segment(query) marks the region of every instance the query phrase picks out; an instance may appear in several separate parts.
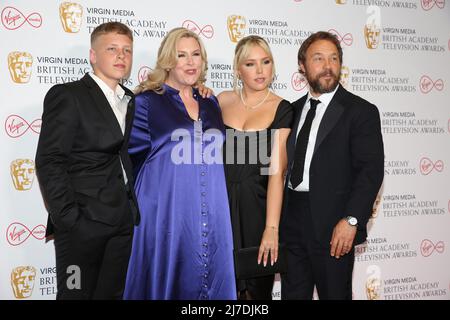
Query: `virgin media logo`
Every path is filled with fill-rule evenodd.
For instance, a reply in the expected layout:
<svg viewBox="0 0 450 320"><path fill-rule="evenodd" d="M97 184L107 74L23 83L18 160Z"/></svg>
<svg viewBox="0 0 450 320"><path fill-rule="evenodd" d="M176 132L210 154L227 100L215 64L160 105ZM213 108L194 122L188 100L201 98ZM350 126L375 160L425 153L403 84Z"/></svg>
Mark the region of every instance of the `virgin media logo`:
<svg viewBox="0 0 450 320"><path fill-rule="evenodd" d="M46 228L45 226L41 224L36 226L32 229L27 228L24 224L18 222L14 222L8 226L6 233L6 238L8 243L13 246L17 246L23 243L31 236L38 240L41 240L45 238Z"/></svg>
<svg viewBox="0 0 450 320"><path fill-rule="evenodd" d="M436 88L436 90L441 91L442 91L444 87L444 83L442 79L437 79L439 80L434 81L429 77L426 75L425 75L420 78L420 89L422 93L426 94L433 90L433 88Z"/></svg>
<svg viewBox="0 0 450 320"><path fill-rule="evenodd" d="M148 75L152 70L151 68L147 66L144 66L140 68L138 72L138 82L140 83L146 80L147 80Z"/></svg>
<svg viewBox="0 0 450 320"><path fill-rule="evenodd" d="M296 72L292 75L291 82L292 88L297 91L301 91L307 87L307 81L303 75L298 72Z"/></svg>
<svg viewBox="0 0 450 320"><path fill-rule="evenodd" d="M197 35L201 35L208 39L212 38L214 34L214 30L212 26L208 24L202 27L195 22L191 20L185 20L182 25L182 27L183 27L197 34Z"/></svg>
<svg viewBox="0 0 450 320"><path fill-rule="evenodd" d="M21 27L26 23L34 28L39 28L42 24L42 18L40 14L36 12L31 13L27 16L20 11L16 8L9 6L3 9L1 13L1 21L4 27L9 30L15 30Z"/></svg>
<svg viewBox="0 0 450 320"><path fill-rule="evenodd" d="M29 123L21 117L17 115L9 115L5 122L5 130L8 136L12 138L18 138L25 134L29 129L34 133L39 134L40 132L42 121L41 119L37 119Z"/></svg>
<svg viewBox="0 0 450 320"><path fill-rule="evenodd" d="M445 250L445 245L443 241L440 241L435 244L430 240L426 239L425 239L421 242L421 246L420 247L422 256L427 257L429 256L435 251L439 253L443 253Z"/></svg>
<svg viewBox="0 0 450 320"><path fill-rule="evenodd" d="M423 10L427 11L431 9L435 6L441 9L443 9L445 5L445 0L421 0L421 5L423 9Z"/></svg>
<svg viewBox="0 0 450 320"><path fill-rule="evenodd" d="M347 33L343 35L342 35L337 31L335 29L331 29L327 31L335 35L341 44L345 44L347 46L351 46L353 42L353 37L351 33Z"/></svg>
<svg viewBox="0 0 450 320"><path fill-rule="evenodd" d="M438 172L442 172L444 168L444 164L442 160L438 160L435 162L426 157L422 157L420 161L420 170L423 175L427 175L431 173L434 169L435 170Z"/></svg>

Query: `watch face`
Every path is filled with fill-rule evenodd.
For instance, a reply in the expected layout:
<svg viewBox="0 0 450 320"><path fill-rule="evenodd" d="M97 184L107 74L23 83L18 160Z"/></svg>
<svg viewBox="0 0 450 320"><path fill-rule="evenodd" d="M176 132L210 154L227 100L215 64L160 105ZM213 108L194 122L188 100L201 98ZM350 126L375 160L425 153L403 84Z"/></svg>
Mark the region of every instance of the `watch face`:
<svg viewBox="0 0 450 320"><path fill-rule="evenodd" d="M347 220L350 225L355 226L357 225L357 219L354 217L349 217L348 220Z"/></svg>

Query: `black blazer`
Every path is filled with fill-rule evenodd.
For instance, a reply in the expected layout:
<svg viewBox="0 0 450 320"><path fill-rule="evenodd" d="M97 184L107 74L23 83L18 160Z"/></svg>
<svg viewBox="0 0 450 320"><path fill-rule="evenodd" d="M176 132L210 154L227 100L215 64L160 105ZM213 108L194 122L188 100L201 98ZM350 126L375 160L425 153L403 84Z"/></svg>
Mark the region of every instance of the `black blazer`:
<svg viewBox="0 0 450 320"><path fill-rule="evenodd" d="M320 124L309 171L310 196L310 207L313 220L313 227L318 238L324 245L328 245L331 240L333 229L340 219L349 215L356 217L358 221L358 230L354 241L355 245L364 242L367 236L366 224L370 218L374 201L383 181L384 171L384 151L381 130L379 112L375 105L349 92L339 85L339 86L324 115ZM294 159L296 136L302 110L307 99L307 94L292 104L296 113L292 130L287 142L288 168L286 180L284 205L288 196L287 188ZM289 223L289 216L296 213L288 212L284 208L283 217L283 224Z"/></svg>
<svg viewBox="0 0 450 320"><path fill-rule="evenodd" d="M118 122L104 94L94 80L87 73L81 80L53 86L45 96L41 131L36 154L36 171L44 201L49 213L47 235L52 234L54 227L68 231L75 223L80 215L84 215L89 219L116 226L125 214L131 214L135 224L139 224L139 213L133 188L134 182L131 165L127 150L132 120L134 115L134 94L124 86L125 93L132 98L128 106L125 135L123 135ZM127 188L124 182L120 160L121 158L131 188Z"/></svg>

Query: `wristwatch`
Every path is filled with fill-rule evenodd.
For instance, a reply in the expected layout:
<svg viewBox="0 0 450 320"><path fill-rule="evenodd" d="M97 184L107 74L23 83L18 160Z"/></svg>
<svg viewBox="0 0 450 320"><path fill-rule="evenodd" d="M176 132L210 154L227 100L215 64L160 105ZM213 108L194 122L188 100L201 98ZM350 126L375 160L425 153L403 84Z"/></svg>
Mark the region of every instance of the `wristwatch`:
<svg viewBox="0 0 450 320"><path fill-rule="evenodd" d="M353 226L357 226L358 222L357 218L356 218L352 216L347 216L346 218L345 216L345 220L349 223L349 225Z"/></svg>

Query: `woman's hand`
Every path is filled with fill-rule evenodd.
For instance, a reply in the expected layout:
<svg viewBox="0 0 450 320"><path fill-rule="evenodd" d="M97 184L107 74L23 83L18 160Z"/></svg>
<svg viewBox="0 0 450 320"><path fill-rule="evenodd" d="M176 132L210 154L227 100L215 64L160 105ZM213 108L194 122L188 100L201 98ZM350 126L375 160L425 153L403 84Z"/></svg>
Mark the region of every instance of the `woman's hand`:
<svg viewBox="0 0 450 320"><path fill-rule="evenodd" d="M214 93L213 90L207 87L202 84L195 87L198 89L199 93L203 98L207 98L211 97Z"/></svg>
<svg viewBox="0 0 450 320"><path fill-rule="evenodd" d="M262 259L264 268L267 264L270 252L271 266L277 261L278 257L278 228L271 226L266 226L264 231L259 249L258 260L258 264L260 264Z"/></svg>

